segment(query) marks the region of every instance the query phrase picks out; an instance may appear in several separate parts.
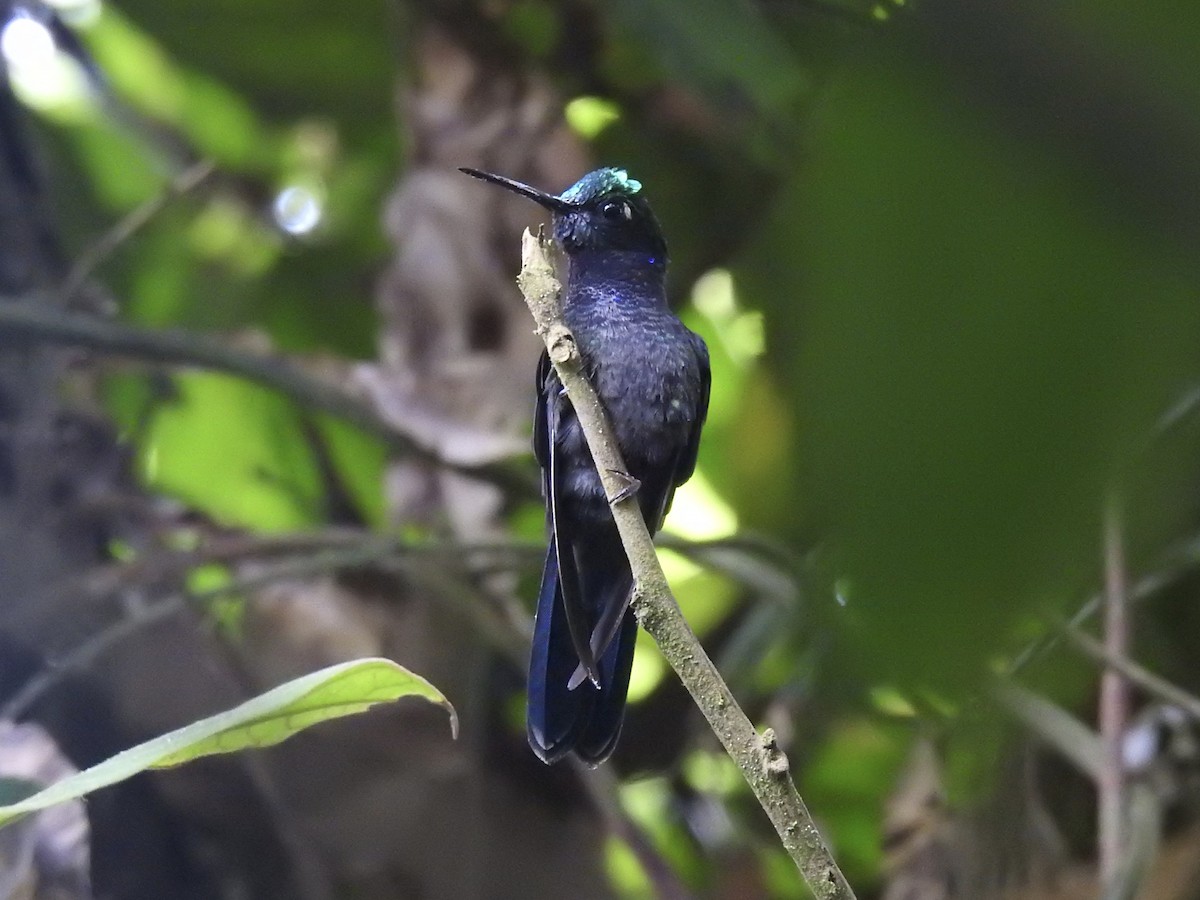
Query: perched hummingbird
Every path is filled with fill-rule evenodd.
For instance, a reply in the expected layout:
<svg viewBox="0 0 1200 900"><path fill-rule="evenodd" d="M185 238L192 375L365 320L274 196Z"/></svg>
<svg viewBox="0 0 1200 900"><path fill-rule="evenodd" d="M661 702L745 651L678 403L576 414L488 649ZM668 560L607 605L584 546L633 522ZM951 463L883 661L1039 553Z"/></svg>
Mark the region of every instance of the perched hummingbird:
<svg viewBox="0 0 1200 900"><path fill-rule="evenodd" d="M611 420L629 480L651 535L660 529L676 488L692 475L709 400L710 371L707 347L668 307L665 291L667 249L660 227L637 182L622 169L604 168L591 172L557 197L499 175L466 168L461 171L528 197L553 213L553 234L569 262L562 317L574 335L588 376ZM537 367L533 446L541 470L550 539L539 594L528 684L527 733L532 750L546 763L555 762L571 751L595 766L612 753L621 730L637 629L630 603L634 581L606 496L576 416L545 352Z"/></svg>

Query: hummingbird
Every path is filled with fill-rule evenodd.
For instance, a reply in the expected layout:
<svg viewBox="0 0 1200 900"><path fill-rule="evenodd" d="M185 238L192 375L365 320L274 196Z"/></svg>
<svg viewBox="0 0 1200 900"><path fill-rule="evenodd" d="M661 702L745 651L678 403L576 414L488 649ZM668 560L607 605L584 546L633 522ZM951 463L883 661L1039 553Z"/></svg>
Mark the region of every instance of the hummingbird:
<svg viewBox="0 0 1200 900"><path fill-rule="evenodd" d="M709 400L711 378L707 346L668 307L665 286L668 257L663 232L638 182L620 168L597 168L557 196L499 175L463 167L465 173L531 199L552 213L552 234L567 259L567 280L562 305L563 320L575 337L585 371L612 423L625 466L623 496L635 495L650 534L660 530L676 489L693 475ZM613 752L621 731L638 626L631 607L634 579L600 479L574 411L545 352L537 366L533 450L541 470L549 539L537 605L528 683L527 736L534 753L548 765L573 752L588 765L599 765Z"/></svg>

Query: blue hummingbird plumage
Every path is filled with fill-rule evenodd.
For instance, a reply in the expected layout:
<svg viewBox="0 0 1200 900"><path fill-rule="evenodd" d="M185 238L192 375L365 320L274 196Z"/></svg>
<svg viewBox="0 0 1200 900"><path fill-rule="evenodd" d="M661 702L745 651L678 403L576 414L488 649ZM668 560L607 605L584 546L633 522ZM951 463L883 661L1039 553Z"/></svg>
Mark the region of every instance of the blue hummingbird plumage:
<svg viewBox="0 0 1200 900"><path fill-rule="evenodd" d="M709 398L710 374L707 347L668 307L665 290L667 251L660 227L637 183L622 169L604 168L588 174L558 197L509 179L471 169L461 170L531 198L553 212L553 234L569 261L562 316L573 333L591 381L610 418L648 529L653 535L661 526L676 488L692 475ZM550 538L538 601L528 687L527 730L531 748L547 764L573 752L593 766L605 760L615 747L621 729L637 628L630 606L633 576L578 420L545 353L538 364L533 444L542 472Z"/></svg>

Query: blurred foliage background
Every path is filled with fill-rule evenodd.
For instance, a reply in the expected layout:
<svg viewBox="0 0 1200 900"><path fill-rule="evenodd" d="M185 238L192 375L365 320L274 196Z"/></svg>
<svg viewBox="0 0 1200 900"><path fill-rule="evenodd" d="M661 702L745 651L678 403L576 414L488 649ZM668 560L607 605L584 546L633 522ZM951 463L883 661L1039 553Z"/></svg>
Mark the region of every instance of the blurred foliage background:
<svg viewBox="0 0 1200 900"><path fill-rule="evenodd" d="M271 751L113 788L91 805L91 889L103 897L804 897L806 892L751 797L648 640L639 651L623 745L604 770L543 769L523 747L522 669L541 548L541 510L526 444L537 346L514 286L520 232L538 211L459 177L457 165L481 166L558 191L594 164L623 165L645 185L672 246L671 294L713 353L713 399L697 476L675 499L663 556L684 608L754 720L780 734L799 786L861 898L1097 897L1097 789L1058 752L1071 742L1125 750L1104 763L1156 798L1153 823L1130 816L1121 839L1143 897L1196 897L1200 855L1190 693L1200 689L1197 548L1200 429L1200 18L1183 2L954 3L949 0L291 1L3 0L2 306L46 313L36 338L7 312L0 321L0 590L7 661L0 665L4 717L41 722L76 766L325 662L382 652L433 680L459 708L464 738L452 747L437 716L411 709L330 726ZM1067 617L1185 692L1171 695L1139 681L1100 735L1099 663L1062 629ZM194 348L204 340L284 374L254 379ZM1050 724L994 690L999 681L1054 704ZM1107 575L1110 600L1133 624L1101 631L1095 602ZM87 331L98 320L150 337L131 348ZM1087 726L1063 737L1068 712Z"/></svg>

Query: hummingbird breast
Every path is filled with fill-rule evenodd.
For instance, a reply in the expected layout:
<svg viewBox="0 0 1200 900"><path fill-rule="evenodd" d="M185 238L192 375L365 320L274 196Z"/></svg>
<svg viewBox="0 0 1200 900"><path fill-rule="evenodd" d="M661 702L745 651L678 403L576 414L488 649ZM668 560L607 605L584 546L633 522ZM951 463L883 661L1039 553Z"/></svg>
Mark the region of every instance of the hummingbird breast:
<svg viewBox="0 0 1200 900"><path fill-rule="evenodd" d="M668 491L674 488L675 463L696 427L703 387L700 341L662 302L651 307L621 302L567 306L566 322L576 337L589 377L611 421L629 474L643 482ZM591 471L577 471L573 479L577 500L588 494L607 509L601 485L591 465L590 452L581 454ZM569 430L570 440L583 440L576 429Z"/></svg>

